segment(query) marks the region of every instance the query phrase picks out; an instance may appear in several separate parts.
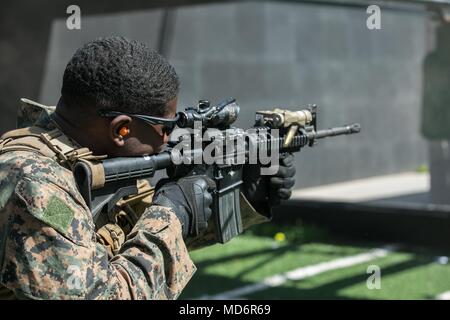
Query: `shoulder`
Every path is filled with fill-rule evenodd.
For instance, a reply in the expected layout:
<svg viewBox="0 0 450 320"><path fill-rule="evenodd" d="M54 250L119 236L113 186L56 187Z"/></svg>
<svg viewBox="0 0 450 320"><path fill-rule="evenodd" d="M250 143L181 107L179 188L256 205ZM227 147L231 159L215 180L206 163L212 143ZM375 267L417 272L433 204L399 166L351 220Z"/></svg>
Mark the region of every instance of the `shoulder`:
<svg viewBox="0 0 450 320"><path fill-rule="evenodd" d="M17 185L18 182L22 180L31 181L44 184L52 184L57 186L71 195L78 201L84 202L78 191L72 172L59 164L52 159L45 157L34 152L22 151L13 151L0 155L0 183L2 186Z"/></svg>
<svg viewBox="0 0 450 320"><path fill-rule="evenodd" d="M8 204L15 207L19 206L24 209L24 219L36 219L51 227L74 242L82 244L90 241L94 228L90 212L78 191L72 173L53 160L32 152L9 152L0 156L0 210Z"/></svg>

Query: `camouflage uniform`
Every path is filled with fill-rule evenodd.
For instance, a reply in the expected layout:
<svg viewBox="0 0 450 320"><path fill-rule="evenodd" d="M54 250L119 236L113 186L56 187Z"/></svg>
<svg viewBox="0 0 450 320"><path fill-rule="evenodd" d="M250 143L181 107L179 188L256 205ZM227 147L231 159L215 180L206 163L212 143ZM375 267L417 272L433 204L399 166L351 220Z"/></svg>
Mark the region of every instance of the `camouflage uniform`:
<svg viewBox="0 0 450 320"><path fill-rule="evenodd" d="M36 152L20 150L0 153L0 297L43 299L173 299L177 298L196 270L181 235L181 224L170 209L158 206L149 206L153 192L147 188L147 194L122 204L122 208L133 206L138 216L133 227L115 250L105 246L105 237L99 236L90 211L77 189L71 170L52 159ZM243 198L244 226L267 220L255 212ZM55 127L44 112L35 124L49 131ZM191 239L190 243L198 247L210 242L211 234L206 232L202 238Z"/></svg>

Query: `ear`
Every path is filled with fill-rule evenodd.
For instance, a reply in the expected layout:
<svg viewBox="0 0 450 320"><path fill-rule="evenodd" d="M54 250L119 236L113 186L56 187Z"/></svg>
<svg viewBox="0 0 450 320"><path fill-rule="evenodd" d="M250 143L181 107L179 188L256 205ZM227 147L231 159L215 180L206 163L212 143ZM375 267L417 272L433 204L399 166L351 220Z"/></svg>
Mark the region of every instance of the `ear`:
<svg viewBox="0 0 450 320"><path fill-rule="evenodd" d="M124 137L119 134L120 129L124 126L129 126L132 121L132 119L128 116L124 115L120 115L116 117L110 122L109 129L109 135L111 140L113 141L115 145L119 147L123 147L125 142L125 141Z"/></svg>

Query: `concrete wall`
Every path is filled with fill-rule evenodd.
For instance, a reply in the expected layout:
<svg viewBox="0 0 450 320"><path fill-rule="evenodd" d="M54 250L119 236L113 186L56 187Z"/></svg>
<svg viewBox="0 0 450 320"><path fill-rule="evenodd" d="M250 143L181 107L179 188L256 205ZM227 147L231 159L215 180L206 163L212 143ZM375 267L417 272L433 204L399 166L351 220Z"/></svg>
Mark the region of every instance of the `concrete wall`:
<svg viewBox="0 0 450 320"><path fill-rule="evenodd" d="M180 107L192 105L201 97L215 101L233 95L241 105L241 117L237 125L245 127L251 126L255 110L281 106L296 109L309 103L319 104L319 127L326 127L360 121L363 129L359 136L341 137L319 143L314 149L306 150L297 157L297 187L311 186L358 178L411 170L426 162L427 150L419 130L422 85L421 62L426 50L426 17L422 14L382 11L382 30L370 31L366 28L367 15L364 9L328 7L290 3L270 2L258 3L237 3L202 5L178 8L172 11L172 31L167 37L166 56L174 65L182 80ZM65 20L56 20L53 24L41 94L41 102L53 105L58 99L64 67L75 50L83 43L99 36L120 35L144 41L152 47L157 45L163 10L154 10L132 13L83 17L81 31L70 31L65 28Z"/></svg>
<svg viewBox="0 0 450 320"><path fill-rule="evenodd" d="M16 110L20 97L27 97L36 101L39 97L39 93L44 71L45 62L50 35L52 22L55 19L67 18L66 10L68 6L73 4L73 0L7 0L1 2L0 13L0 127L1 133L14 129L16 124ZM87 0L77 0L76 4L82 9L82 15L102 14L135 10L146 10L158 8L204 3L208 0L132 0L122 1L100 0L93 1Z"/></svg>

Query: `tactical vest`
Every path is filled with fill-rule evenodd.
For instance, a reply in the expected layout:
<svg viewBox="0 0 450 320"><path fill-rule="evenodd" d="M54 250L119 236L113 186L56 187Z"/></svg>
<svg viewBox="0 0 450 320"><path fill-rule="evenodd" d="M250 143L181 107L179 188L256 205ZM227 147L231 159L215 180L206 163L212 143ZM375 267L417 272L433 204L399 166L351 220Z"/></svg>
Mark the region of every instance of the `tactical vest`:
<svg viewBox="0 0 450 320"><path fill-rule="evenodd" d="M107 156L96 156L87 148L82 147L64 134L55 124L55 128L50 130L37 126L32 126L18 129L5 133L0 139L0 155L12 151L23 151L34 152L52 159L71 171L77 161L82 161L90 167L92 172L92 189L103 187L105 180L103 168L99 162ZM107 248L110 257L117 254L127 235L142 214L146 207L150 205L154 190L147 181L139 181L138 186L138 194L121 200L117 204L118 209L113 218L114 221L98 221L97 226L97 240ZM54 111L55 107L46 106L27 99L21 99L22 103L19 109L19 127L25 124L35 124L45 112Z"/></svg>

